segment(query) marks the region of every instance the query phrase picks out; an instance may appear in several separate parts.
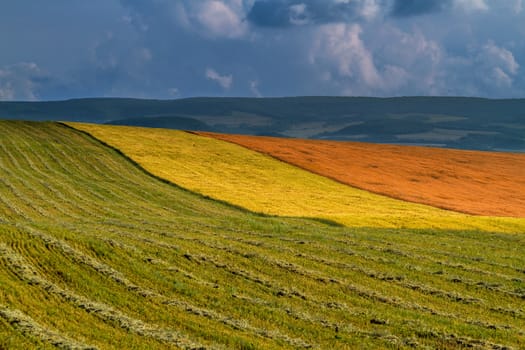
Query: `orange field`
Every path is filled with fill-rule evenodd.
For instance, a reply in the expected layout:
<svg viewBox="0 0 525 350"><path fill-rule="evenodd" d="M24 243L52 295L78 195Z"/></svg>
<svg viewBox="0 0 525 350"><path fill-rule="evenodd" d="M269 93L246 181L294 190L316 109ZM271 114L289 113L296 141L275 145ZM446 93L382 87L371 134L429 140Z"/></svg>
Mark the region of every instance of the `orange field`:
<svg viewBox="0 0 525 350"><path fill-rule="evenodd" d="M525 217L525 154L520 154L442 149L427 147L405 146L348 142L295 139L233 135L200 132L197 134L231 142L260 152L318 174L358 188L400 199L477 215Z"/></svg>

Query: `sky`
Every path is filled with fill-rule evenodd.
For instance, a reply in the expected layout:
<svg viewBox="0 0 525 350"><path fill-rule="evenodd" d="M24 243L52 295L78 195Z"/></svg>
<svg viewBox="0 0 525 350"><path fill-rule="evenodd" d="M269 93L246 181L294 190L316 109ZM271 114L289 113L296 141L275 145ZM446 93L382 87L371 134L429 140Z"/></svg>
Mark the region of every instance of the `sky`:
<svg viewBox="0 0 525 350"><path fill-rule="evenodd" d="M0 0L0 100L53 100L86 97L127 97L168 99L201 96L233 96L260 97L316 95L369 96L474 96L494 98L525 97L525 0L88 0Z"/></svg>

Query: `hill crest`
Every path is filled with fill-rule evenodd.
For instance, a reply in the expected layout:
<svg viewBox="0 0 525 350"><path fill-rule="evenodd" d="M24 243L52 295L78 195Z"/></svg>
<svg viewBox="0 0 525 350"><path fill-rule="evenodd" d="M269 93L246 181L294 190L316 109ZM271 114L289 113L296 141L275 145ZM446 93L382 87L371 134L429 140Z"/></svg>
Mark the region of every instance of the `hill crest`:
<svg viewBox="0 0 525 350"><path fill-rule="evenodd" d="M110 123L116 121L120 124L141 126L183 128L189 125L194 130L255 135L279 135L287 137L339 140L355 140L380 143L419 144L453 148L525 152L525 99L493 99L458 97L398 97L386 98L364 97L293 97L271 98L207 98L203 97L172 100L148 100L121 98L98 98L40 102L0 102L0 118L7 119L74 121L96 123ZM165 118L173 116L192 119L168 124Z"/></svg>

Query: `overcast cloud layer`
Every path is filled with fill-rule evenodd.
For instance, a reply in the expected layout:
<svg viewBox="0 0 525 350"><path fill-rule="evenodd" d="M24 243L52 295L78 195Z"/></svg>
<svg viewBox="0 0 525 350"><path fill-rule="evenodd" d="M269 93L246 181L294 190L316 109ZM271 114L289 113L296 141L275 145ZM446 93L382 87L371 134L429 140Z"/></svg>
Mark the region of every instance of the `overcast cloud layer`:
<svg viewBox="0 0 525 350"><path fill-rule="evenodd" d="M18 0L3 4L0 16L0 100L39 100L99 96L122 96L156 98L175 98L195 96L258 96L330 95L375 96L424 95L452 95L494 97L525 97L525 0L117 0Z"/></svg>

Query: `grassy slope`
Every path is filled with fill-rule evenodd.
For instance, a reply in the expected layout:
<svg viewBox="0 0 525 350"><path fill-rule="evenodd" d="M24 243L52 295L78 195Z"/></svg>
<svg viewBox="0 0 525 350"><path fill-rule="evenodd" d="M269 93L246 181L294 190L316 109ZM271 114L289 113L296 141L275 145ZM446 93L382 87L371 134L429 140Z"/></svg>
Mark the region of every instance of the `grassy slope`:
<svg viewBox="0 0 525 350"><path fill-rule="evenodd" d="M498 216L525 217L525 154L501 153L457 150L421 147L310 140L207 133L202 134L235 143L316 173L359 188L401 199L473 214Z"/></svg>
<svg viewBox="0 0 525 350"><path fill-rule="evenodd" d="M525 236L516 235L429 230L355 229L328 226L309 220L259 217L200 197L152 178L110 149L87 136L60 125L0 122L0 349L61 348L139 349L174 348L201 345L211 348L246 349L296 348L306 344L318 348L409 348L414 346L449 349L470 345L491 348L495 342L521 349L525 345L523 300L524 294Z"/></svg>
<svg viewBox="0 0 525 350"><path fill-rule="evenodd" d="M380 227L443 228L460 229L471 228L512 232L525 230L525 219L475 217L393 199L346 186L236 145L179 131L128 127L103 126L91 124L71 124L77 128L86 131L120 150L151 172L191 190L247 208L254 211L277 215L317 217L328 219L350 226L359 227Z"/></svg>

